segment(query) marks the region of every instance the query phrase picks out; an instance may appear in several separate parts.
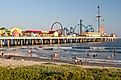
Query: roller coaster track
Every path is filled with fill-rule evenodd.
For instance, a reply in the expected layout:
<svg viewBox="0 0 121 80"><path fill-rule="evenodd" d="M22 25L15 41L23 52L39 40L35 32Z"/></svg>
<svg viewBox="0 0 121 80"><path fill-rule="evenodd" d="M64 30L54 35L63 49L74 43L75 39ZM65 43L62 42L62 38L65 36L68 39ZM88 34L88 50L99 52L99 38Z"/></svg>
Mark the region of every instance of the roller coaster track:
<svg viewBox="0 0 121 80"><path fill-rule="evenodd" d="M73 27L70 27L70 29L64 28L63 30L64 34L68 35L72 33L72 34L76 32L74 31Z"/></svg>
<svg viewBox="0 0 121 80"><path fill-rule="evenodd" d="M66 28L64 28L63 33L64 31L64 35L69 35L70 33L68 29Z"/></svg>
<svg viewBox="0 0 121 80"><path fill-rule="evenodd" d="M81 23L82 27L83 27L87 30L84 32L94 32L94 27L93 29L92 25L88 25L86 26L82 24ZM74 28L74 32L76 28L80 26L80 24L77 24Z"/></svg>
<svg viewBox="0 0 121 80"><path fill-rule="evenodd" d="M63 28L63 25L60 22L54 22L51 27L51 31L53 31L53 28L55 24L59 24L60 25L60 28L59 29L56 29L57 32L59 33L59 35L64 34L64 35L74 34L75 32L77 35L78 33L76 33L76 31L75 31L77 27L79 27L80 25L82 26L82 28L84 28L84 30L83 31L85 32L94 32L94 28L90 25L85 26L85 25L82 24L78 24L74 28L73 27L70 27L70 29L67 29L67 28ZM85 31L84 31L85 30Z"/></svg>

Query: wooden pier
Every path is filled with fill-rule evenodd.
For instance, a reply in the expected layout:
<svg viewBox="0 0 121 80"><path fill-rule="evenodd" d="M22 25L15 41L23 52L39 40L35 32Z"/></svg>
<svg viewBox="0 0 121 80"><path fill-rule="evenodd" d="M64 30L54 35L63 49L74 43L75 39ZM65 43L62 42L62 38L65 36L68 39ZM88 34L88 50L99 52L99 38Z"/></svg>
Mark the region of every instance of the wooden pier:
<svg viewBox="0 0 121 80"><path fill-rule="evenodd" d="M62 44L75 43L79 43L94 42L102 42L113 41L117 39L117 37L0 37L0 46L1 48L4 47L19 46L35 45L39 45L50 44Z"/></svg>

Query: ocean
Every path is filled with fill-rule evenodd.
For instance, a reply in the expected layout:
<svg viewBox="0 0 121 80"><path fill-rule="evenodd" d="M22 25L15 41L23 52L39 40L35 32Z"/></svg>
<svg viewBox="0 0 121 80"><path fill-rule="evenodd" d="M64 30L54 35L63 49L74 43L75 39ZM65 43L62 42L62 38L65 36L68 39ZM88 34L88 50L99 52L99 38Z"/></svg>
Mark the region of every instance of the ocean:
<svg viewBox="0 0 121 80"><path fill-rule="evenodd" d="M33 54L37 55L39 57L46 57L50 58L52 53L55 51L58 51L60 55L61 58L64 59L70 59L75 56L79 57L80 58L84 58L99 59L109 59L110 56L111 58L111 59L116 60L121 60L121 39L116 40L111 42L99 42L93 43L95 42L90 43L86 43L70 44L60 44L46 45L42 45L41 44L42 48L35 50L33 50ZM114 54L113 57L112 58L112 53L113 55L115 52L115 56Z"/></svg>

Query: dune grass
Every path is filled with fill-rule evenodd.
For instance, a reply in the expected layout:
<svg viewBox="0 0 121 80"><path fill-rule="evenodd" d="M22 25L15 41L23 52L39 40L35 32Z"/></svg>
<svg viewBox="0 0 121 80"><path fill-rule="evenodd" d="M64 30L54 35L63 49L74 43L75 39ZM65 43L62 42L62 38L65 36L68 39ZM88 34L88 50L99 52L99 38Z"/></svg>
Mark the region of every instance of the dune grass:
<svg viewBox="0 0 121 80"><path fill-rule="evenodd" d="M9 67L0 67L0 80L121 80L121 69L115 69L109 68L109 69L89 68L83 68L79 66L69 65L60 65L46 64L42 64L44 65L39 65L27 66L13 67L15 68Z"/></svg>

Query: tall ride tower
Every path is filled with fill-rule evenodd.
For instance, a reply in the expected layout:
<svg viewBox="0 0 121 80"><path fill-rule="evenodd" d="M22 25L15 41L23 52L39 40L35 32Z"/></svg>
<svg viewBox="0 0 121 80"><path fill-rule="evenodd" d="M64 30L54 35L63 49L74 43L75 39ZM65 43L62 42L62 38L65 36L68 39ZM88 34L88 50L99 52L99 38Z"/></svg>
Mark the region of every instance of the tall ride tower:
<svg viewBox="0 0 121 80"><path fill-rule="evenodd" d="M98 25L98 31L99 33L100 23L100 18L101 20L100 11L100 6L96 7L98 8L98 13L97 17Z"/></svg>

